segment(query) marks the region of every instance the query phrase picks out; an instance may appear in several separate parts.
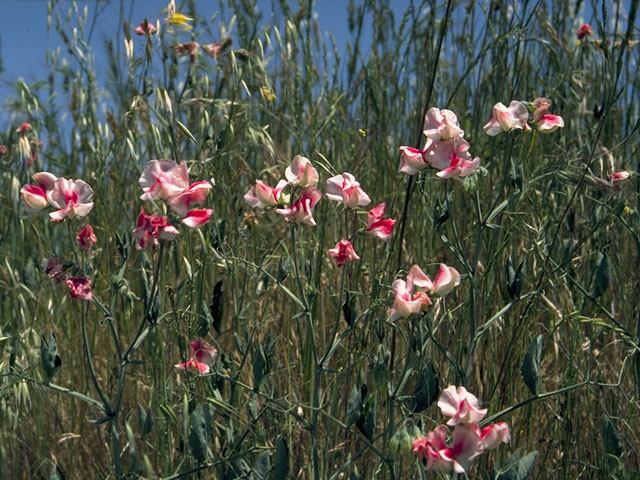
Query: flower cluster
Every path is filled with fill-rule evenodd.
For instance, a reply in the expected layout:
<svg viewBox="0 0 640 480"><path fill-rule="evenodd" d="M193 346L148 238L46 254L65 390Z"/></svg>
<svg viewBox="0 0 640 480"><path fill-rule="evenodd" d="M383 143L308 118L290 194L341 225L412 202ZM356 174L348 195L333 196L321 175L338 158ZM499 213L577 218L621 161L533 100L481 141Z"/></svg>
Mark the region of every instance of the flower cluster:
<svg viewBox="0 0 640 480"><path fill-rule="evenodd" d="M399 171L409 175L413 175L428 167L438 170L436 176L442 179L464 177L475 173L479 166L479 157L472 158L469 153L470 145L464 138L464 132L460 127L455 113L450 110L442 110L434 107L429 109L425 117L425 129L423 133L427 137L423 150L408 146L401 146L402 155Z"/></svg>
<svg viewBox="0 0 640 480"><path fill-rule="evenodd" d="M33 212L39 211L49 206L53 206L57 210L48 214L53 221L61 221L66 218L85 217L93 207L92 197L94 192L89 185L81 179L69 180L65 178L59 178L48 172L40 172L33 175L33 180L37 183L33 185L29 184L23 186L20 191L25 205L28 211Z"/></svg>
<svg viewBox="0 0 640 480"><path fill-rule="evenodd" d="M407 318L413 314L417 314L427 309L432 302L429 295L438 296L444 296L460 284L460 275L457 270L444 264L440 264L440 269L433 281L422 271L418 265L413 265L410 269L405 281L401 279L395 280L392 287L395 294L394 304L388 312L388 318L391 322L401 318Z"/></svg>
<svg viewBox="0 0 640 480"><path fill-rule="evenodd" d="M214 364L218 357L218 351L214 346L210 345L201 339L197 339L194 341L190 342L190 350L191 354L188 361L174 365L177 370L192 370L202 374L210 373L210 367Z"/></svg>
<svg viewBox="0 0 640 480"><path fill-rule="evenodd" d="M45 273L59 284L64 281L69 290L69 294L72 299L78 301L82 300L89 301L93 301L93 293L91 285L91 279L83 276L72 276L67 273L64 268L64 265L58 257L54 256L49 258L45 267Z"/></svg>
<svg viewBox="0 0 640 480"><path fill-rule="evenodd" d="M549 113L548 110L551 105L551 100L541 97L531 102L526 102L512 101L508 108L500 102L494 105L491 119L483 128L486 134L491 136L495 136L502 132L508 132L514 130L532 130L528 122L531 114L531 123L536 129L542 133L550 133L559 128L564 127L564 122L561 116Z"/></svg>
<svg viewBox="0 0 640 480"><path fill-rule="evenodd" d="M424 462L426 470L434 470L446 473L454 472L460 474L466 473L472 462L486 450L497 447L501 442L506 443L510 441L510 434L508 426L504 421L481 428L477 425L486 415L487 409L480 409L480 404L477 398L463 387L456 387L451 385L443 391L437 405L444 416L451 417L447 423L449 427L454 427L450 440L450 444L446 444L450 433L445 425L441 425L427 433L426 437L418 437L413 443L412 451Z"/></svg>

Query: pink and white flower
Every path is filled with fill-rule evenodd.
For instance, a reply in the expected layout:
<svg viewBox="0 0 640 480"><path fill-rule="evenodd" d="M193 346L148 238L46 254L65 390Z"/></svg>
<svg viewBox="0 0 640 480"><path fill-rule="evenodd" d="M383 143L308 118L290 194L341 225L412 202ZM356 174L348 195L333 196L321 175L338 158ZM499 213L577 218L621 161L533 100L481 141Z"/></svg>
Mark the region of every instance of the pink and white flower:
<svg viewBox="0 0 640 480"><path fill-rule="evenodd" d="M391 240L393 231L396 221L395 219L383 219L386 209L386 204L383 203L369 210L367 217L367 226L364 232L383 241L388 242Z"/></svg>
<svg viewBox="0 0 640 480"><path fill-rule="evenodd" d="M437 296L443 296L447 294L460 284L460 275L457 270L444 264L440 264L439 271L433 281L432 287L430 289L430 293Z"/></svg>
<svg viewBox="0 0 640 480"><path fill-rule="evenodd" d="M181 220L182 223L188 227L193 229L197 229L203 226L208 223L213 213L213 209L206 208L208 209L195 209L189 210L185 216Z"/></svg>
<svg viewBox="0 0 640 480"><path fill-rule="evenodd" d="M61 221L67 218L74 218L75 216L84 217L90 212L94 204L90 201L93 195L93 190L87 183L82 180L68 180L64 178L58 178L54 183L53 189L48 195L49 201L57 210L49 214L53 221Z"/></svg>
<svg viewBox="0 0 640 480"><path fill-rule="evenodd" d="M616 171L618 172L613 172L609 174L609 178L611 183L615 185L620 185L626 182L630 177L630 172L628 171Z"/></svg>
<svg viewBox="0 0 640 480"><path fill-rule="evenodd" d="M532 102L535 109L533 113L533 120L532 122L537 129L542 133L550 133L556 130L556 129L564 127L564 121L561 116L548 113L547 112L552 103L551 100L541 97L540 97Z"/></svg>
<svg viewBox="0 0 640 480"><path fill-rule="evenodd" d="M360 257L356 253L350 241L345 239L342 239L336 244L334 248L327 250L328 255L336 259L337 265L339 268L345 265L347 261L351 261L360 260Z"/></svg>
<svg viewBox="0 0 640 480"><path fill-rule="evenodd" d="M480 402L474 395L470 393L462 386L456 388L454 385L450 385L443 391L437 404L440 409L442 414L451 418L446 425L454 426L460 424L467 424L476 423L482 420L487 413L487 409L480 409Z"/></svg>
<svg viewBox="0 0 640 480"><path fill-rule="evenodd" d="M133 231L133 236L137 239L136 248L139 250L144 250L152 243L157 246L160 240L164 240L169 241L174 239L180 232L169 223L167 217L154 214L150 215L146 214L143 208L141 208L137 222L136 227Z"/></svg>
<svg viewBox="0 0 640 480"><path fill-rule="evenodd" d="M309 159L300 155L296 155L290 165L285 169L285 177L291 185L303 188L314 187L319 182L319 176L317 171L311 163Z"/></svg>
<svg viewBox="0 0 640 480"><path fill-rule="evenodd" d="M32 125L28 122L23 122L16 130L17 133L21 135L25 135L27 133L32 130Z"/></svg>
<svg viewBox="0 0 640 480"><path fill-rule="evenodd" d="M93 300L93 292L91 286L91 279L86 277L72 277L68 279L67 278L66 283L69 289L69 293L71 298L78 301L82 300L89 301L89 302Z"/></svg>
<svg viewBox="0 0 640 480"><path fill-rule="evenodd" d="M436 174L437 178L445 179L469 176L477 171L480 161L479 156L472 160L470 160L459 156L455 153L452 153L450 159L450 165Z"/></svg>
<svg viewBox="0 0 640 480"><path fill-rule="evenodd" d="M28 184L23 186L20 191L26 207L29 212L33 212L41 210L50 204L49 195L53 190L57 177L48 172L38 172L32 176L37 185L32 185Z"/></svg>
<svg viewBox="0 0 640 480"><path fill-rule="evenodd" d="M210 366L205 363L192 359L190 359L185 362L177 364L174 367L178 370L184 371L185 370L191 370L196 372L200 374L206 374L210 372Z"/></svg>
<svg viewBox="0 0 640 480"><path fill-rule="evenodd" d="M426 438L419 438L414 441L413 448L414 453L425 460L426 464L425 469L448 473L452 471L459 474L466 473L474 460L482 453L483 449L477 426L457 425L453 432L451 446L447 446L447 430L445 426L440 426L429 432Z"/></svg>
<svg viewBox="0 0 640 480"><path fill-rule="evenodd" d="M189 188L189 177L186 163L184 160L179 166L174 160L166 159L160 159L158 160L150 160L147 164L138 181L144 192L140 198L145 201L148 200L153 200L158 197L166 200L181 193Z"/></svg>
<svg viewBox="0 0 640 480"><path fill-rule="evenodd" d="M586 37L592 35L593 30L590 24L586 23L585 23L578 28L577 35L578 40L582 40Z"/></svg>
<svg viewBox="0 0 640 480"><path fill-rule="evenodd" d="M278 182L275 188L271 187L260 180L256 180L256 183L247 192L244 196L244 200L250 207L259 209L261 210L268 207L276 207L283 199L281 195L284 189L289 183L283 179Z"/></svg>
<svg viewBox="0 0 640 480"><path fill-rule="evenodd" d="M145 35L147 34L152 35L157 32L156 31L156 27L145 18L141 23L139 26L134 28L134 32L138 35Z"/></svg>
<svg viewBox="0 0 640 480"><path fill-rule="evenodd" d="M425 118L424 131L424 135L435 141L445 141L457 137L461 137L464 135L464 131L460 128L456 114L452 111L447 109L439 110L438 108L432 107L427 112Z"/></svg>
<svg viewBox="0 0 640 480"><path fill-rule="evenodd" d="M97 238L90 224L86 224L84 228L77 234L76 238L79 245L82 249L86 251L90 251L93 246L97 243Z"/></svg>
<svg viewBox="0 0 640 480"><path fill-rule="evenodd" d="M486 134L491 136L495 136L502 132L506 132L518 129L527 129L528 111L523 103L513 100L508 108L499 101L493 108L493 114L491 119L483 128Z"/></svg>
<svg viewBox="0 0 640 480"><path fill-rule="evenodd" d="M417 314L426 310L431 303L429 296L422 290L431 288L432 283L428 276L420 269L418 265L413 265L409 271L406 280L398 279L394 281L392 288L395 294L393 307L388 310L388 321L394 321L401 318L407 318L413 314Z"/></svg>
<svg viewBox="0 0 640 480"><path fill-rule="evenodd" d="M322 193L316 188L312 186L301 191L300 196L290 207L276 209L277 213L285 217L288 222L306 224L312 226L317 226L312 214L312 212L314 207L322 197Z"/></svg>
<svg viewBox="0 0 640 480"><path fill-rule="evenodd" d="M451 159L453 155L460 157L467 160L471 158L468 152L470 148L470 144L462 137L456 137L445 141L435 141L431 139L427 139L424 152L424 159L427 164L438 170L443 170L451 167Z"/></svg>
<svg viewBox="0 0 640 480"><path fill-rule="evenodd" d="M171 209L181 217L185 217L187 214L192 204L199 204L204 202L212 186L208 181L200 181L192 184L182 192L168 198L167 203Z"/></svg>
<svg viewBox="0 0 640 480"><path fill-rule="evenodd" d="M408 146L402 146L398 148L402 151L400 165L398 171L410 175L414 175L425 168L429 165L425 159L424 152L416 148Z"/></svg>
<svg viewBox="0 0 640 480"><path fill-rule="evenodd" d="M191 354L190 359L186 362L175 365L175 368L179 370L194 370L201 374L205 374L210 372L210 368L216 361L218 357L218 351L214 346L210 345L201 339L197 339L194 341L190 342L190 348Z"/></svg>
<svg viewBox="0 0 640 480"><path fill-rule="evenodd" d="M368 205L371 201L369 197L360 186L353 175L345 172L344 174L334 176L328 179L326 183L326 196L331 200L342 202L346 208L355 208Z"/></svg>
<svg viewBox="0 0 640 480"><path fill-rule="evenodd" d="M501 443L508 443L510 440L510 432L508 424L504 422L500 422L495 424L491 424L481 429L480 436L483 445L483 449L491 449L496 447Z"/></svg>

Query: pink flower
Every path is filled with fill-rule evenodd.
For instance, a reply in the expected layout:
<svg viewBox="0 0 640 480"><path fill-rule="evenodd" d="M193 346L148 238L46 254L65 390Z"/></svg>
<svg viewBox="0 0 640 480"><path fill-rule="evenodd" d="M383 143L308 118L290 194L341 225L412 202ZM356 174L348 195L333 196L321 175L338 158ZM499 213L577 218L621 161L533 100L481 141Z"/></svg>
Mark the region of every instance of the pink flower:
<svg viewBox="0 0 640 480"><path fill-rule="evenodd" d="M69 289L70 297L74 300L84 300L89 302L93 300L93 292L91 286L91 279L84 277L72 277L68 279L67 278L66 283Z"/></svg>
<svg viewBox="0 0 640 480"><path fill-rule="evenodd" d="M369 197L360 186L353 175L345 172L343 175L337 175L328 179L326 183L326 196L331 200L342 202L346 208L355 208L368 205L371 201Z"/></svg>
<svg viewBox="0 0 640 480"><path fill-rule="evenodd" d="M337 265L339 268L345 265L347 261L351 261L360 260L360 257L356 253L350 241L345 239L341 239L336 245L333 249L328 249L327 251L328 255L336 259Z"/></svg>
<svg viewBox="0 0 640 480"><path fill-rule="evenodd" d="M456 137L445 141L435 141L428 138L424 152L424 159L427 164L438 170L443 170L450 167L452 155L455 155L465 159L471 159L468 151L470 147L469 143L461 137Z"/></svg>
<svg viewBox="0 0 640 480"><path fill-rule="evenodd" d="M528 111L524 104L518 101L512 101L508 108L499 101L493 108L493 114L491 119L483 128L486 134L491 136L495 136L502 132L506 132L518 129L525 129L527 125Z"/></svg>
<svg viewBox="0 0 640 480"><path fill-rule="evenodd" d="M447 294L460 284L460 275L457 270L444 264L440 264L439 272L433 280L433 284L430 289L430 293L437 296L443 296Z"/></svg>
<svg viewBox="0 0 640 480"><path fill-rule="evenodd" d="M163 159L158 160L150 160L147 164L138 181L144 192L140 198L143 200L153 200L159 196L165 200L181 193L189 188L189 179L187 167L184 161L179 165L173 160Z"/></svg>
<svg viewBox="0 0 640 480"><path fill-rule="evenodd" d="M202 47L208 55L214 59L220 58L219 57L221 50L221 43L217 42L214 43L202 46Z"/></svg>
<svg viewBox="0 0 640 480"><path fill-rule="evenodd" d="M477 156L474 160L469 160L459 156L455 153L452 153L450 159L450 165L446 168L436 174L436 176L442 179L465 177L470 175L476 172L479 166L480 159Z"/></svg>
<svg viewBox="0 0 640 480"><path fill-rule="evenodd" d="M52 205L59 209L49 214L53 221L61 221L66 218L83 217L87 215L93 207L93 202L90 201L93 195L93 190L87 183L82 180L68 180L64 178L58 178L55 182L53 188L49 196L49 200Z"/></svg>
<svg viewBox="0 0 640 480"><path fill-rule="evenodd" d="M16 130L17 133L21 135L23 135L27 133L32 130L32 128L31 124L27 122L23 122Z"/></svg>
<svg viewBox="0 0 640 480"><path fill-rule="evenodd" d="M45 273L54 280L58 283L66 279L67 275L63 268L63 264L56 255L49 258L45 267Z"/></svg>
<svg viewBox="0 0 640 480"><path fill-rule="evenodd" d="M86 224L84 228L77 234L77 240L79 245L82 249L86 251L90 251L93 246L97 243L97 238L90 224Z"/></svg>
<svg viewBox="0 0 640 480"><path fill-rule="evenodd" d="M57 177L50 173L46 172L40 172L33 175L33 178L38 185L32 185L28 184L23 186L20 191L22 195L23 201L28 211L33 212L38 211L48 206L50 202L49 197L50 194L53 190Z"/></svg>
<svg viewBox="0 0 640 480"><path fill-rule="evenodd" d="M8 153L8 147L5 145L0 145L0 157Z"/></svg>
<svg viewBox="0 0 640 480"><path fill-rule="evenodd" d="M192 204L199 204L204 202L212 186L208 181L200 181L192 184L185 190L167 199L167 203L171 208L175 212L181 217L185 217Z"/></svg>
<svg viewBox="0 0 640 480"><path fill-rule="evenodd" d="M288 184L287 180L280 180L275 188L273 188L257 179L255 185L251 187L244 196L244 199L249 206L253 208L262 209L269 207L275 207L281 202L281 193Z"/></svg>
<svg viewBox="0 0 640 480"><path fill-rule="evenodd" d="M585 23L581 26L578 29L577 33L577 37L579 40L583 40L586 36L588 36L592 35L592 28L590 24Z"/></svg>
<svg viewBox="0 0 640 480"><path fill-rule="evenodd" d="M463 386L457 387L451 385L443 391L437 404L444 416L452 417L447 423L447 425L454 426L460 424L478 423L487 414L487 409L480 409L480 404L477 398L466 390Z"/></svg>
<svg viewBox="0 0 640 480"><path fill-rule="evenodd" d="M430 289L432 284L429 278L417 265L413 265L410 270L405 280L399 279L394 281L392 288L395 294L393 307L388 310L388 321L394 321L401 318L407 318L413 314L417 314L427 309L431 302L427 294L421 290L414 291L415 288L422 289Z"/></svg>
<svg viewBox="0 0 640 480"><path fill-rule="evenodd" d="M474 459L482 453L483 447L477 426L459 425L454 429L450 448L446 444L447 432L446 427L440 426L429 432L426 438L417 438L413 445L413 452L425 461L425 469L448 473L452 471L459 474L466 473Z"/></svg>
<svg viewBox="0 0 640 480"><path fill-rule="evenodd" d="M314 187L318 183L319 177L317 170L312 165L309 159L306 158L299 155L296 155L290 165L285 169L285 176L289 183L294 186L298 186L302 188Z"/></svg>
<svg viewBox="0 0 640 480"><path fill-rule="evenodd" d="M613 172L609 174L609 178L611 183L615 185L620 185L626 182L630 177L630 172L628 171L619 171L617 172Z"/></svg>
<svg viewBox="0 0 640 480"><path fill-rule="evenodd" d="M483 428L480 432L480 436L483 445L483 449L491 449L497 447L501 443L508 443L510 440L510 435L509 426L504 422L500 422L495 424L491 424Z"/></svg>
<svg viewBox="0 0 640 480"><path fill-rule="evenodd" d="M559 128L564 127L564 122L562 117L554 114L547 113L547 111L551 105L552 101L541 97L532 102L535 109L533 115L533 120L532 122L541 133L550 133Z"/></svg>
<svg viewBox="0 0 640 480"><path fill-rule="evenodd" d="M303 223L314 227L316 223L312 215L312 211L315 206L322 197L322 193L315 187L309 187L302 191L297 201L289 207L285 208L276 209L277 213L284 216L288 222L299 223Z"/></svg>
<svg viewBox="0 0 640 480"><path fill-rule="evenodd" d="M388 242L391 240L393 231L396 221L395 219L383 219L386 209L386 204L382 203L369 211L367 217L367 227L365 231L368 234L383 241Z"/></svg>
<svg viewBox="0 0 640 480"><path fill-rule="evenodd" d="M412 451L417 456L425 461L425 469L447 473L452 470L452 462L450 458L442 455L441 452L447 449L446 440L448 432L446 427L441 425L437 427L433 430L427 433L427 437L419 437L413 442Z"/></svg>
<svg viewBox="0 0 640 480"><path fill-rule="evenodd" d="M398 148L402 151L400 165L398 171L410 175L414 175L429 166L424 157L424 152L416 148L408 146L402 146Z"/></svg>
<svg viewBox="0 0 640 480"><path fill-rule="evenodd" d="M439 110L438 108L432 107L427 112L425 119L425 125L424 135L435 141L445 141L457 137L461 137L464 135L464 131L460 129L456 114L452 111L447 109Z"/></svg>
<svg viewBox="0 0 640 480"><path fill-rule="evenodd" d="M138 241L135 247L139 250L145 250L151 241L155 245L159 245L159 240L165 240L169 241L174 239L180 232L169 223L166 216L154 215L147 215L142 207L135 227L133 231L133 235Z"/></svg>
<svg viewBox="0 0 640 480"><path fill-rule="evenodd" d="M141 23L139 26L134 28L134 32L138 35L145 35L147 34L152 35L156 33L156 27L145 18Z"/></svg>
<svg viewBox="0 0 640 480"><path fill-rule="evenodd" d="M208 223L213 213L213 209L194 209L187 212L186 216L181 219L181 222L188 227L193 229L197 229L203 226Z"/></svg>
<svg viewBox="0 0 640 480"><path fill-rule="evenodd" d="M210 367L214 364L218 357L218 351L214 346L210 345L201 339L197 339L194 341L190 342L190 348L191 354L190 359L186 362L175 365L175 368L179 370L193 370L201 374L205 374L210 372Z"/></svg>
<svg viewBox="0 0 640 480"><path fill-rule="evenodd" d="M190 58L190 62L194 63L195 57L198 52L200 46L198 42L193 41L193 42L180 43L175 46L175 52L177 56L184 56L188 55Z"/></svg>

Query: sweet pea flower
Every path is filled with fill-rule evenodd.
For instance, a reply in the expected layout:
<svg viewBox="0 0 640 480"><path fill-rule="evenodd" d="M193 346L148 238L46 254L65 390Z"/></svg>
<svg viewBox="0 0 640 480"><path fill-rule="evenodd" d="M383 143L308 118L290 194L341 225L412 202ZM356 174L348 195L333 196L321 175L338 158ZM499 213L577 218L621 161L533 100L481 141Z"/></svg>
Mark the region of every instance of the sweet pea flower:
<svg viewBox="0 0 640 480"><path fill-rule="evenodd" d="M483 128L486 134L491 136L495 136L502 132L506 132L518 129L523 129L527 128L528 111L524 104L518 101L512 101L508 108L499 101L493 108L493 114L491 119Z"/></svg>
<svg viewBox="0 0 640 480"><path fill-rule="evenodd" d="M469 160L459 156L455 153L452 153L450 159L450 165L436 174L438 178L444 179L462 177L468 176L476 172L479 166L480 159L477 156L474 160Z"/></svg>
<svg viewBox="0 0 640 480"><path fill-rule="evenodd" d="M430 297L421 289L431 289L432 283L428 277L417 265L413 265L409 271L406 280L398 279L394 281L392 288L395 294L393 307L388 310L388 321L394 321L401 318L407 318L413 314L417 314L426 310L431 303ZM414 293L415 287L419 288Z"/></svg>
<svg viewBox="0 0 640 480"><path fill-rule="evenodd" d="M355 208L368 205L371 201L369 197L360 186L353 175L345 172L343 175L337 175L328 179L326 183L326 196L331 200L342 202L346 208Z"/></svg>
<svg viewBox="0 0 640 480"><path fill-rule="evenodd" d="M586 37L592 35L592 30L593 32L591 25L587 23L585 23L578 28L577 35L578 40L582 40Z"/></svg>
<svg viewBox="0 0 640 480"><path fill-rule="evenodd" d="M136 247L139 251L147 248L151 242L155 245L159 245L159 240L165 240L169 241L174 239L180 232L168 222L167 217L153 214L148 216L141 207L136 226L132 233L137 240Z"/></svg>
<svg viewBox="0 0 640 480"><path fill-rule="evenodd" d="M16 130L16 131L18 134L23 135L27 133L32 130L32 127L30 123L28 122L23 122Z"/></svg>
<svg viewBox="0 0 640 480"><path fill-rule="evenodd" d="M90 201L93 195L93 190L87 183L82 180L68 180L64 178L58 178L55 182L52 191L48 196L51 204L59 209L49 214L53 221L61 221L66 218L83 217L87 215L93 207L93 202Z"/></svg>
<svg viewBox="0 0 640 480"><path fill-rule="evenodd" d="M461 137L464 135L464 131L460 128L456 114L452 111L447 109L439 110L438 108L432 107L427 112L425 118L425 125L424 135L435 141L445 141L457 137Z"/></svg>
<svg viewBox="0 0 640 480"><path fill-rule="evenodd" d="M615 185L620 185L626 182L630 177L630 172L628 171L619 171L617 172L613 172L609 174L609 178L611 183Z"/></svg>
<svg viewBox="0 0 640 480"><path fill-rule="evenodd" d="M72 277L68 279L67 278L66 283L69 289L69 293L71 298L78 301L82 300L89 301L89 302L93 300L93 292L91 286L91 279L84 277Z"/></svg>
<svg viewBox="0 0 640 480"><path fill-rule="evenodd" d="M446 425L454 426L461 424L465 424L476 423L482 420L487 413L487 409L480 409L480 402L475 396L467 391L463 386L457 387L450 385L443 391L437 404L440 409L442 414L451 418Z"/></svg>
<svg viewBox="0 0 640 480"><path fill-rule="evenodd" d="M200 228L208 223L213 213L213 209L193 209L188 211L186 215L180 221L189 228L196 229Z"/></svg>
<svg viewBox="0 0 640 480"><path fill-rule="evenodd" d="M290 165L285 169L285 176L289 183L294 186L298 186L302 188L314 187L319 182L319 176L317 171L311 163L309 159L300 155L296 155Z"/></svg>
<svg viewBox="0 0 640 480"><path fill-rule="evenodd" d="M192 184L185 190L167 199L167 203L171 209L181 217L185 217L190 208L191 204L199 204L204 202L213 185L207 181L200 181Z"/></svg>
<svg viewBox="0 0 640 480"><path fill-rule="evenodd" d="M215 59L219 58L219 57L221 50L221 43L217 42L214 43L206 45L202 45L202 49L212 58Z"/></svg>
<svg viewBox="0 0 640 480"><path fill-rule="evenodd" d="M448 473L452 471L459 474L466 473L474 460L483 452L482 442L476 426L459 425L454 429L450 448L446 443L447 431L446 427L440 426L428 433L427 438L420 438L415 441L413 447L413 452L425 460L426 464L425 469Z"/></svg>
<svg viewBox="0 0 640 480"><path fill-rule="evenodd" d="M28 184L23 186L20 191L22 195L23 201L28 211L33 212L41 210L50 204L49 195L53 190L57 177L48 172L38 172L32 176L37 185L32 185Z"/></svg>
<svg viewBox="0 0 640 480"><path fill-rule="evenodd" d="M446 439L448 432L445 426L440 425L433 430L428 432L426 437L418 437L413 443L412 448L412 452L420 458L425 461L425 468L427 471L432 470L447 473L452 470L452 461L447 457L441 455L441 452L447 449Z"/></svg>
<svg viewBox="0 0 640 480"><path fill-rule="evenodd" d="M284 189L288 184L287 180L281 179L274 189L260 180L256 180L256 182L244 196L244 200L250 207L259 209L261 210L268 207L275 207L281 202L281 195Z"/></svg>
<svg viewBox="0 0 640 480"><path fill-rule="evenodd" d="M347 261L351 261L360 260L360 257L356 253L350 241L345 239L341 239L336 245L333 249L328 249L327 251L328 255L336 259L337 265L339 267L343 267Z"/></svg>
<svg viewBox="0 0 640 480"><path fill-rule="evenodd" d="M386 204L382 203L369 211L367 217L367 225L365 233L370 235L383 241L388 242L391 240L393 231L396 221L395 219L383 219L386 209Z"/></svg>
<svg viewBox="0 0 640 480"><path fill-rule="evenodd" d="M532 124L542 133L550 133L556 130L556 129L564 127L564 121L561 116L548 113L547 112L552 102L548 99L540 97L532 102L534 108Z"/></svg>
<svg viewBox="0 0 640 480"><path fill-rule="evenodd" d="M51 278L57 282L55 283L60 283L61 281L65 280L67 275L63 268L63 264L57 256L53 256L49 258L45 267L45 273Z"/></svg>
<svg viewBox="0 0 640 480"><path fill-rule="evenodd" d="M197 53L200 46L198 42L192 41L193 42L180 43L175 46L175 52L177 56L190 56L190 62L194 62Z"/></svg>
<svg viewBox="0 0 640 480"><path fill-rule="evenodd" d="M297 201L289 207L276 209L277 213L285 217L288 222L297 223L303 223L312 226L317 226L312 214L312 211L315 206L322 197L322 193L315 187L309 187L302 191Z"/></svg>
<svg viewBox="0 0 640 480"><path fill-rule="evenodd" d="M78 233L76 238L79 245L82 249L86 251L90 251L93 246L97 243L97 238L90 224L86 224L84 228Z"/></svg>
<svg viewBox="0 0 640 480"><path fill-rule="evenodd" d="M410 175L414 175L425 168L429 165L425 159L423 151L413 147L407 146L402 146L398 148L402 151L400 165L398 171Z"/></svg>
<svg viewBox="0 0 640 480"><path fill-rule="evenodd" d="M147 34L152 35L156 33L156 27L145 18L141 23L139 26L134 28L134 32L138 35L145 35Z"/></svg>
<svg viewBox="0 0 640 480"><path fill-rule="evenodd" d="M452 156L454 155L467 160L471 158L468 152L470 145L463 137L455 137L445 141L435 141L431 139L427 140L423 154L425 162L431 167L441 171L447 169L451 166Z"/></svg>
<svg viewBox="0 0 640 480"><path fill-rule="evenodd" d="M440 264L439 271L435 278L433 280L433 284L430 290L430 293L437 296L443 296L447 294L460 284L460 275L457 270L444 264Z"/></svg>
<svg viewBox="0 0 640 480"><path fill-rule="evenodd" d="M201 339L197 339L194 341L190 342L190 348L191 354L190 359L186 362L178 364L174 366L177 370L194 370L201 374L205 374L210 372L210 368L216 361L218 357L218 351L214 346L210 345Z"/></svg>
<svg viewBox="0 0 640 480"><path fill-rule="evenodd" d="M496 447L501 443L508 443L510 440L510 433L509 426L504 422L500 422L495 424L491 424L483 428L480 432L480 438L484 449L491 449Z"/></svg>
<svg viewBox="0 0 640 480"><path fill-rule="evenodd" d="M179 166L174 160L164 159L158 160L150 160L147 164L138 181L144 192L140 197L142 201L153 200L159 196L165 200L181 193L189 188L189 177L185 160Z"/></svg>

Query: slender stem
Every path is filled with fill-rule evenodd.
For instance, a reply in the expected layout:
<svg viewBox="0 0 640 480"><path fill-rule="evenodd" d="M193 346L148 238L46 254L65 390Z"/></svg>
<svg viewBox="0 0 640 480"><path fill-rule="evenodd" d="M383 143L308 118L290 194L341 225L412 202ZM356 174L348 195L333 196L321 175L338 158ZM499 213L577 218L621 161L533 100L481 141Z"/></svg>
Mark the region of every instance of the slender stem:
<svg viewBox="0 0 640 480"><path fill-rule="evenodd" d="M110 414L111 410L109 401L104 394L99 384L95 370L92 357L89 347L89 345L86 324L86 320L87 310L84 301L81 306L82 310L82 330L83 348L89 369L92 382L98 394L104 405L106 411Z"/></svg>

